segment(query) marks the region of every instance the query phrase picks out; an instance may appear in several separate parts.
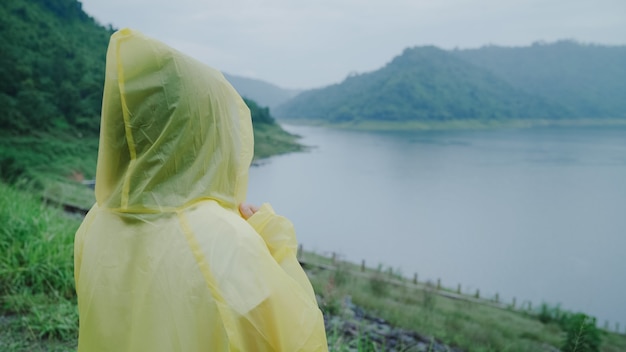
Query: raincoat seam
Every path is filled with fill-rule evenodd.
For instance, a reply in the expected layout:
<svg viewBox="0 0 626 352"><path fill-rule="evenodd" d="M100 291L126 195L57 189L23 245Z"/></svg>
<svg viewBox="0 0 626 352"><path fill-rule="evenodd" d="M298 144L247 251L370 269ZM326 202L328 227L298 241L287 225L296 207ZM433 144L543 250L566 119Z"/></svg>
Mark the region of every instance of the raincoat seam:
<svg viewBox="0 0 626 352"><path fill-rule="evenodd" d="M121 196L121 209L128 208L130 188L130 176L135 166L136 156L136 150L130 124L130 119L129 112L126 100L124 87L125 83L124 76L123 64L120 53L120 49L123 39L121 38L116 44L116 54L118 74L118 87L120 91L120 97L126 137L129 150L130 158L128 169L124 176L123 190Z"/></svg>
<svg viewBox="0 0 626 352"><path fill-rule="evenodd" d="M225 302L223 298L215 286L214 282L215 280L206 263L206 260L204 256L201 252L200 246L195 236L188 223L186 215L178 210L177 215L187 242L205 279L209 287L214 294L215 298L221 303Z"/></svg>
<svg viewBox="0 0 626 352"><path fill-rule="evenodd" d="M202 252L201 247L197 241L196 237L189 225L186 215L181 211L177 211L177 216L183 233L194 258L211 294L215 300L217 308L222 320L225 324L224 328L229 340L229 346L232 340L231 332L229 332L228 325L233 324L223 307L227 304L215 285L215 280L207 264L206 259Z"/></svg>
<svg viewBox="0 0 626 352"><path fill-rule="evenodd" d="M224 207L223 202L216 198L210 197L199 197L201 198L194 199L180 206L176 207L165 207L157 209L151 209L145 208L141 209L125 208L122 207L118 208L107 208L108 211L115 213L138 214L151 214L174 213L179 213L204 201L213 201L220 205ZM229 210L229 207L224 209Z"/></svg>

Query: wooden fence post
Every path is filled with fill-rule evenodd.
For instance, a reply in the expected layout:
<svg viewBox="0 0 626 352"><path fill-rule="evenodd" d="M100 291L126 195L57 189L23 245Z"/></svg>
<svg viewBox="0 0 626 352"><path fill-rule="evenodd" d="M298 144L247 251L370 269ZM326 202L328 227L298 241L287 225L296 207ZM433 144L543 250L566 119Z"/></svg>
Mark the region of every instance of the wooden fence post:
<svg viewBox="0 0 626 352"><path fill-rule="evenodd" d="M439 277L437 280L437 290L440 290L441 288L441 280Z"/></svg>
<svg viewBox="0 0 626 352"><path fill-rule="evenodd" d="M332 256L331 261L334 266L336 263L336 253L334 252L332 252Z"/></svg>
<svg viewBox="0 0 626 352"><path fill-rule="evenodd" d="M299 244L298 248L297 257L298 261L302 261L303 251L303 245L301 244Z"/></svg>
<svg viewBox="0 0 626 352"><path fill-rule="evenodd" d="M361 265L361 272L364 272L365 270L365 260L362 260Z"/></svg>
<svg viewBox="0 0 626 352"><path fill-rule="evenodd" d="M477 289L475 294L475 298L479 299L480 297L480 293L479 289Z"/></svg>
<svg viewBox="0 0 626 352"><path fill-rule="evenodd" d="M512 309L515 309L516 305L516 297L513 297L512 304Z"/></svg>
<svg viewBox="0 0 626 352"><path fill-rule="evenodd" d="M499 295L497 292L495 295L495 303L499 303Z"/></svg>
<svg viewBox="0 0 626 352"><path fill-rule="evenodd" d="M418 274L416 273L414 273L413 282L415 284L419 283L418 282Z"/></svg>
<svg viewBox="0 0 626 352"><path fill-rule="evenodd" d="M461 294L461 285L460 282L457 286L457 294Z"/></svg>

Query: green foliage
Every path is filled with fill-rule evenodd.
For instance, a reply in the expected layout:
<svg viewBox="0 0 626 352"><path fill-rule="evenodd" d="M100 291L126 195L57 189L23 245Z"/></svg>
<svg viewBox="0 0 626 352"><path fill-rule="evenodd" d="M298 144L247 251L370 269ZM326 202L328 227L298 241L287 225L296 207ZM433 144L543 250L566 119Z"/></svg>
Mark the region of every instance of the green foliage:
<svg viewBox="0 0 626 352"><path fill-rule="evenodd" d="M557 317L574 317L574 313L569 313L558 307L545 306L545 314L550 320L543 324L539 319L540 308L534 313L530 313L525 309L503 309L489 300L475 301L470 294L464 299L452 298L438 290L430 283L416 285L391 278L387 275L386 294L382 296L375 294L371 288L371 275L384 272L382 264L375 268L366 268L362 273L360 265L344 262L350 273L351 280L342 286L333 285L333 296L338 297L350 296L352 302L365 309L368 313L388 321L392 326L418 332L422 335L431 336L446 344L468 352L501 351L521 351L528 352L557 350L563 346L567 330L557 322ZM305 252L303 256L309 276L317 295L324 297L329 283L335 279L332 271L321 269L331 265L331 258ZM606 352L626 351L626 336L619 333L601 332L602 344L599 351ZM331 329L328 334L330 345L337 350L344 350L351 341L339 332ZM338 305L343 299L336 299ZM332 328L331 321L327 327ZM321 266L316 270L316 264Z"/></svg>
<svg viewBox="0 0 626 352"><path fill-rule="evenodd" d="M5 184L0 183L0 246L0 278L0 297L25 292L33 294L57 295L61 297L70 299L74 297L73 264L72 254L73 250L73 237L80 221L63 216L59 210L41 205L41 201L28 193L16 189Z"/></svg>
<svg viewBox="0 0 626 352"><path fill-rule="evenodd" d="M41 294L32 294L25 293L18 295L4 297L5 305L20 314L18 318L11 322L10 328L29 332L29 337L34 340L50 340L71 341L76 339L78 330L78 313L75 299L68 299L51 294L47 295Z"/></svg>
<svg viewBox="0 0 626 352"><path fill-rule="evenodd" d="M626 102L621 93L626 90L626 47L609 47L586 45L569 42L558 42L550 45L536 45L525 48L510 48L488 47L479 49L448 52L434 47L417 47L407 49L384 67L373 72L349 75L342 83L304 92L275 109L278 117L295 120L317 121L346 126L358 126L376 123L383 124L417 123L436 124L455 121L478 121L486 123L514 120L539 120L558 121L570 119L610 119L626 117Z"/></svg>
<svg viewBox="0 0 626 352"><path fill-rule="evenodd" d="M276 112L279 117L294 119L317 119L335 123L361 123L369 121L404 122L424 121L437 122L456 120L495 120L513 118L560 118L565 116L564 109L518 89L486 70L477 67L443 50L433 47L417 47L406 50L384 67L374 72L348 76L342 83L302 93L278 108Z"/></svg>
<svg viewBox="0 0 626 352"><path fill-rule="evenodd" d="M596 319L581 313L578 313L568 318L565 324L565 329L566 335L564 344L562 348L563 352L595 352L600 351L601 339L600 331L596 326Z"/></svg>
<svg viewBox="0 0 626 352"><path fill-rule="evenodd" d="M626 118L626 101L623 97L623 93L626 89L626 46L605 46L579 43L572 41L559 41L554 43L536 43L527 47L510 47L488 46L477 49L459 50L453 52L456 56L492 72L512 85L521 89L567 108L569 116L580 118Z"/></svg>
<svg viewBox="0 0 626 352"><path fill-rule="evenodd" d="M58 137L45 134L36 134L32 136L6 136L0 139L0 181L14 183L23 180L28 180L37 188L41 190L47 187L51 181L71 182L67 178L75 173L89 179L95 176L98 141L97 137L86 137L82 138L70 137Z"/></svg>
<svg viewBox="0 0 626 352"><path fill-rule="evenodd" d="M41 200L28 193L0 182L0 253L4 253L0 258L0 316L19 313L20 317L10 325L20 331L28 331L31 339L53 339L70 340L75 339L78 327L73 272L73 238L79 224L79 220L66 217L57 209L42 205Z"/></svg>
<svg viewBox="0 0 626 352"><path fill-rule="evenodd" d="M384 348L377 343L371 340L367 335L359 333L357 336L349 337L344 336L338 327L332 326L327 333L327 337L329 349L330 352L373 352L384 351Z"/></svg>
<svg viewBox="0 0 626 352"><path fill-rule="evenodd" d="M96 135L98 130L104 73L106 49L111 31L104 28L83 12L77 0L35 0L31 1L5 0L0 7L0 124L3 134L21 135L30 134L34 131L60 132L79 131Z"/></svg>
<svg viewBox="0 0 626 352"><path fill-rule="evenodd" d="M581 313L573 313L562 310L559 305L553 307L545 303L540 306L537 316L538 320L545 324L555 323L566 333L563 349L564 352L593 352L598 351L601 343L601 334L596 325L596 319Z"/></svg>
<svg viewBox="0 0 626 352"><path fill-rule="evenodd" d="M352 275L347 265L341 263L336 266L336 267L332 277L334 282L337 286L343 286L347 284L349 284L352 279Z"/></svg>
<svg viewBox="0 0 626 352"><path fill-rule="evenodd" d="M301 151L305 149L305 147L298 143L299 136L291 134L286 131L277 123L254 123L254 139L255 143L254 148L254 158L258 160L264 158L285 153Z"/></svg>
<svg viewBox="0 0 626 352"><path fill-rule="evenodd" d="M253 124L257 125L260 124L274 124L276 123L274 119L270 114L268 107L261 107L254 101L250 99L243 98L251 113L251 117Z"/></svg>
<svg viewBox="0 0 626 352"><path fill-rule="evenodd" d="M555 323L562 327L564 327L569 318L571 317L572 313L565 311L561 309L560 305L551 306L544 302L541 305L537 317L542 323L546 324L551 323Z"/></svg>
<svg viewBox="0 0 626 352"><path fill-rule="evenodd" d="M369 287L372 293L377 297L386 297L389 293L390 288L385 276L382 272L376 272L371 275L369 279Z"/></svg>

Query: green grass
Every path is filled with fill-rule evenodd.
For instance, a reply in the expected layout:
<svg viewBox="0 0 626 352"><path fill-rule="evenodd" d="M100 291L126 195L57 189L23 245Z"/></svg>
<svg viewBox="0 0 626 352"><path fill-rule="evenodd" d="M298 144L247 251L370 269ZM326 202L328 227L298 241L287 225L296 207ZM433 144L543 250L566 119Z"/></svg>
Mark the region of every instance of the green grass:
<svg viewBox="0 0 626 352"><path fill-rule="evenodd" d="M1 136L0 141L0 180L11 183L28 184L32 192L53 203L73 205L78 208L87 209L95 202L93 191L82 185L81 180L95 178L98 144L98 137L82 137L65 135L61 136L55 135L43 134L34 136Z"/></svg>
<svg viewBox="0 0 626 352"><path fill-rule="evenodd" d="M447 344L469 351L544 351L546 346L562 347L566 337L566 331L555 319L564 313L554 307L548 310L561 312L546 322L544 308L543 323L541 309L533 311L505 309L488 300L478 301L469 296L464 299L453 299L445 296L432 284L413 284L412 280L400 279L398 275L381 270L382 266L375 268L366 268L362 273L360 266L353 263L345 263L322 256L305 252L301 258L308 264L311 280L316 292L321 295L322 308L331 312L340 312L343 297L350 295L353 302L396 326L435 337ZM602 344L600 350L604 352L626 351L626 336L610 332L602 331Z"/></svg>
<svg viewBox="0 0 626 352"><path fill-rule="evenodd" d="M278 155L293 152L303 151L306 148L298 143L299 136L291 134L285 131L278 124L257 124L254 129L255 149L255 160L263 159L274 155Z"/></svg>
<svg viewBox="0 0 626 352"><path fill-rule="evenodd" d="M0 351L72 351L76 345L78 320L73 279L73 236L82 219L63 213L53 202L43 203L44 198L87 207L93 203L93 191L73 180L78 172L88 178L94 177L97 146L96 139L27 138L8 137L0 139L0 175L13 184L0 183L0 254L0 324ZM495 308L492 304L446 298L432 285L412 285L410 280L403 279L400 270L384 269L382 265L362 271L359 265L305 252L305 262L315 264L308 269L315 291L322 297L321 306L326 312L337 313L342 309L343 296L350 295L355 303L397 326L435 337L447 344L457 346L467 351L541 351L545 345L562 347L566 334L558 320L562 312L556 308L541 306L536 313ZM258 158L278 153L299 150L303 148L295 143L297 136L277 134L275 130L261 128L256 131ZM359 337L348 341L330 330L329 339L332 351L366 351L375 350L370 341ZM601 352L626 351L626 336L603 331Z"/></svg>
<svg viewBox="0 0 626 352"><path fill-rule="evenodd" d="M94 202L94 191L80 183L80 179L91 179L95 177L98 144L97 137L62 136L42 135L33 136L1 136L0 141L0 254L0 347L0 351L65 351L74 349L77 341L78 318L73 277L73 238L81 220L78 216L67 215L60 208L61 204L88 210ZM272 155L302 150L302 146L296 142L298 137L287 133L277 125L262 125L255 130L255 160L262 159Z"/></svg>
<svg viewBox="0 0 626 352"><path fill-rule="evenodd" d="M0 351L57 351L73 350L76 345L78 321L73 281L73 236L80 222L77 218L68 216L56 208L44 205L31 191L0 183L0 252L7 254L0 257ZM352 296L352 301L396 326L433 336L447 344L459 347L466 351L542 351L546 345L561 347L567 334L556 321L561 311L550 307L531 312L497 308L488 302L479 303L468 300L451 299L441 295L435 285L413 285L411 280L402 279L397 270L383 270L382 265L361 271L360 265L343 262L311 253L304 253L303 258L308 265L308 271L315 290L322 297L321 306L326 312L341 313L343 298L347 295ZM328 337L333 351L347 351L354 347L357 351L376 351L370 340L359 337L347 341L331 329ZM626 351L626 336L602 331L601 352Z"/></svg>
<svg viewBox="0 0 626 352"><path fill-rule="evenodd" d="M29 192L0 182L0 253L4 253L0 258L0 314L3 318L0 322L0 350L7 351L53 350L58 347L64 349L75 344L78 322L73 276L73 242L74 234L80 223L80 219L70 217L62 213L59 209L44 205L40 199Z"/></svg>
<svg viewBox="0 0 626 352"><path fill-rule="evenodd" d="M34 136L1 136L0 141L0 179L10 183L25 182L44 199L53 204L64 204L80 209L89 209L95 201L94 191L81 184L81 180L91 180L95 178L98 146L98 138L61 135L42 134ZM276 155L305 150L297 141L299 137L288 133L276 124L264 124L260 123L255 126L255 161Z"/></svg>

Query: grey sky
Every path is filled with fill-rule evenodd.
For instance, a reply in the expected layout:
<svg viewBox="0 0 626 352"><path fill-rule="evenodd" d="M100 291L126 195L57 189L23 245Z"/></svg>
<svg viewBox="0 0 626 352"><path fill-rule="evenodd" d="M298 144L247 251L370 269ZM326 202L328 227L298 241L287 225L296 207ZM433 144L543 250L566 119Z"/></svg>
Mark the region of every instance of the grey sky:
<svg viewBox="0 0 626 352"><path fill-rule="evenodd" d="M116 28L131 27L160 40L222 71L237 75L265 80L285 88L312 88L340 82L351 72L364 72L380 68L407 47L432 44L445 49L478 47L488 44L524 46L540 40L551 42L560 39L573 39L587 43L626 45L626 0L377 0L176 0L82 0L84 10L104 25L111 24Z"/></svg>

